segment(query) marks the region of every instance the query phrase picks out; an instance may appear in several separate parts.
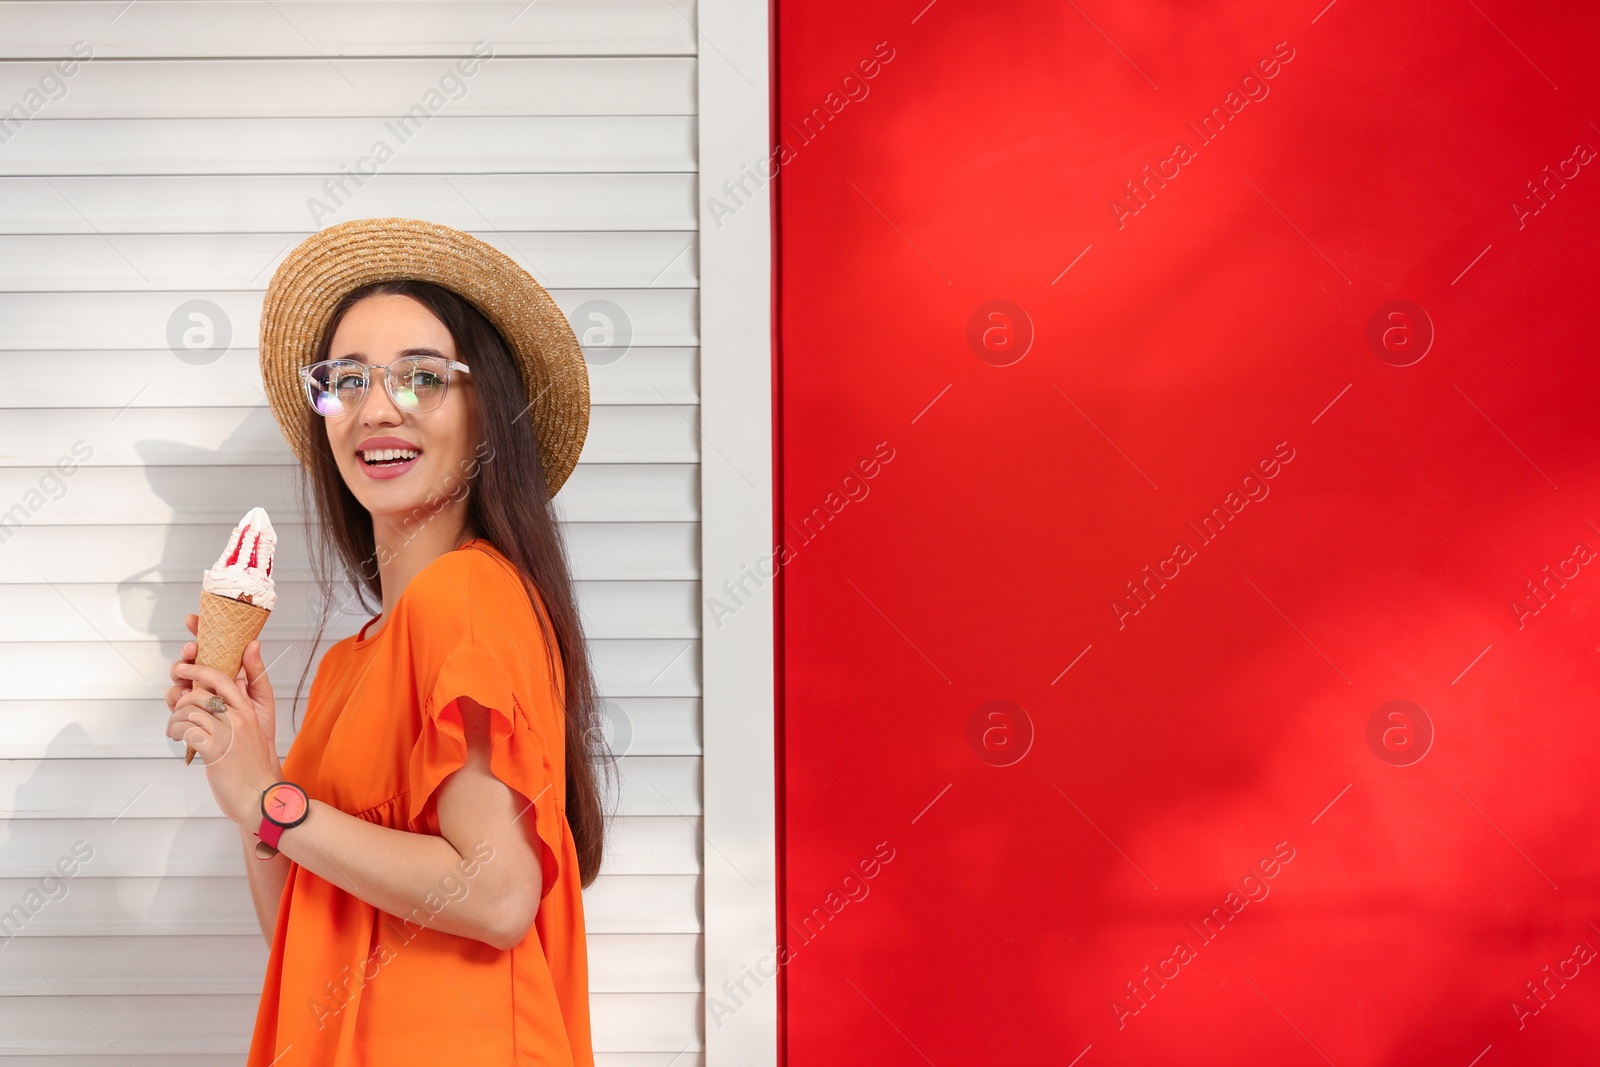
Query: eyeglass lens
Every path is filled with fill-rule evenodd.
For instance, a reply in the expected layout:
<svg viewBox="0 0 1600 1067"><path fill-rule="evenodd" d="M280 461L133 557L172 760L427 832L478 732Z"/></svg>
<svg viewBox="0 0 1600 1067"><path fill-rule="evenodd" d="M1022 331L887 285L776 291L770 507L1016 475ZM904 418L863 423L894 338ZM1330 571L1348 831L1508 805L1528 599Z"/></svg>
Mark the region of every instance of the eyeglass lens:
<svg viewBox="0 0 1600 1067"><path fill-rule="evenodd" d="M325 417L336 417L354 411L361 402L369 385L371 367L353 360L333 360L313 365L308 370L307 393L313 408ZM427 411L442 402L447 385L446 362L435 357L417 356L396 360L385 369L386 389L397 407L406 412Z"/></svg>

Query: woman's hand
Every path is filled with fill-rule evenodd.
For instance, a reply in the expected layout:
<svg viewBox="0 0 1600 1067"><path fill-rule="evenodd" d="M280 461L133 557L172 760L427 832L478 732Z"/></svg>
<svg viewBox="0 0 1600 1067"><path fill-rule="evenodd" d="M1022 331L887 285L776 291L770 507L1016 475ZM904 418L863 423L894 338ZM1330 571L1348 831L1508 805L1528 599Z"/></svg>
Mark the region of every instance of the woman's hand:
<svg viewBox="0 0 1600 1067"><path fill-rule="evenodd" d="M208 780L220 809L235 821L253 827L260 818L260 792L283 775L275 744L275 701L257 640L246 646L239 676L231 680L216 669L195 664L197 644L187 643L170 670L174 685L168 689L166 700L171 713L167 726L167 736L190 743L205 762ZM204 707L213 694L223 698L228 708L218 717ZM186 625L192 634L197 631L198 615L188 615Z"/></svg>
<svg viewBox="0 0 1600 1067"><path fill-rule="evenodd" d="M245 692L253 706L256 722L272 753L274 771L282 771L276 752L275 699L273 689L260 654L259 641L253 641L246 646L236 682ZM192 680L179 674L176 668L181 664L193 664L197 656L197 642L187 642L183 648L180 659L175 661L169 675L176 683L167 690L166 701L169 711L174 710L178 698L192 688ZM190 632L197 635L198 614L189 614L184 621Z"/></svg>

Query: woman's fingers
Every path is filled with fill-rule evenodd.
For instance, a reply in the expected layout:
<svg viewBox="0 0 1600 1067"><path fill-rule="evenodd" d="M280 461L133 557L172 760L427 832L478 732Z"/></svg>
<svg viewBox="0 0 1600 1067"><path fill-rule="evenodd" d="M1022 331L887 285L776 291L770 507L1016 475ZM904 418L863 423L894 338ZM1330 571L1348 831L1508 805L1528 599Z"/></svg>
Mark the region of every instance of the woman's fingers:
<svg viewBox="0 0 1600 1067"><path fill-rule="evenodd" d="M170 739L177 741L187 741L192 744L190 732L197 730L204 734L207 724L204 718L208 713L190 705L185 705L176 709L169 717L166 734ZM196 739L203 740L203 736Z"/></svg>
<svg viewBox="0 0 1600 1067"><path fill-rule="evenodd" d="M169 678L175 683L166 691L165 700L170 712L175 711L178 700L193 687L192 681L181 674L178 668L180 664L192 664L196 659L198 647L196 642L191 641L184 644L180 652L180 658L173 662L169 670ZM185 625L192 634L197 634L198 624L198 614L191 613L185 617ZM171 723L169 722L168 736L171 736Z"/></svg>
<svg viewBox="0 0 1600 1067"><path fill-rule="evenodd" d="M186 678L193 683L196 688L203 688L223 698L226 703L239 710L248 710L251 706L248 698L234 680L215 668L196 663L180 664L176 669L180 678Z"/></svg>
<svg viewBox="0 0 1600 1067"><path fill-rule="evenodd" d="M174 661L169 671L169 677L183 686L189 684L186 679L181 678L177 668L180 663L193 663L197 657L198 646L196 642L187 642L181 647L179 660ZM193 619L197 617L191 615L188 619Z"/></svg>
<svg viewBox="0 0 1600 1067"><path fill-rule="evenodd" d="M272 686L266 672L266 666L262 658L259 640L252 640L246 647L242 661L241 668L247 678L247 690L252 698L259 702L270 700L272 696Z"/></svg>

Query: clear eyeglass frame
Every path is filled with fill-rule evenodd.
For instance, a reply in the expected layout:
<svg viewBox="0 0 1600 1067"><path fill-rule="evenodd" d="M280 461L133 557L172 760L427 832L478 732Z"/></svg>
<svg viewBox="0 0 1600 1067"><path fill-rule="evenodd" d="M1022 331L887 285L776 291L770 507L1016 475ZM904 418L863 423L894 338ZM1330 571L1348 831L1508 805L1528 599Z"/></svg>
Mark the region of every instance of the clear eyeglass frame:
<svg viewBox="0 0 1600 1067"><path fill-rule="evenodd" d="M351 359L324 360L299 369L299 374L306 399L312 410L325 418L337 418L359 409L370 388L372 371L383 369L386 392L399 410L410 413L432 410L441 404L447 395L452 371L470 372L470 368L460 361L432 356L405 356L386 364L367 364ZM327 375L338 372L337 383L347 374L361 379L359 393L352 399L340 398L335 391L325 389L317 376L319 371ZM439 375L440 385L436 391L423 393L410 379L419 370L430 371ZM395 369L400 370L401 380L396 380Z"/></svg>

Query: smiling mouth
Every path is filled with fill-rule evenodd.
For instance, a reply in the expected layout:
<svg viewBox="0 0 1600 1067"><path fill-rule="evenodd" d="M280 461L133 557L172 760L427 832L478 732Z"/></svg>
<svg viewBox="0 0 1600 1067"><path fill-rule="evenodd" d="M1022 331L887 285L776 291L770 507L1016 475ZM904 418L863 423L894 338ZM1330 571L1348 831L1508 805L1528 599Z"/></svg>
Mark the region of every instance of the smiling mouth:
<svg viewBox="0 0 1600 1067"><path fill-rule="evenodd" d="M397 466L419 457L421 453L417 450L403 449L380 449L358 453L362 462L368 466L376 467Z"/></svg>

